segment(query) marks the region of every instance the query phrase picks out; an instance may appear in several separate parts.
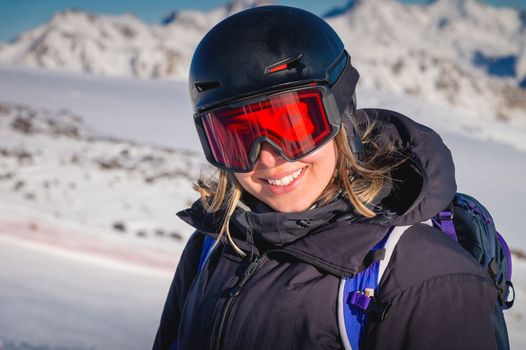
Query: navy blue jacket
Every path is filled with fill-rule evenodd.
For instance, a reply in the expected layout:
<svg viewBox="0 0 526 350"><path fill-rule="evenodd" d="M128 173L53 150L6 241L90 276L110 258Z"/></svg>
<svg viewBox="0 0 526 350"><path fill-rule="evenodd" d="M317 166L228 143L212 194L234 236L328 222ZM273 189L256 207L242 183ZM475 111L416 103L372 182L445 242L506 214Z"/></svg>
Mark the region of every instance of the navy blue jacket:
<svg viewBox="0 0 526 350"><path fill-rule="evenodd" d="M355 275L367 265L371 248L382 239L391 225L412 225L401 238L379 285L377 296L379 301L392 304L384 320L371 320L366 326L362 349L447 349L480 350L497 348L494 325L497 291L488 275L472 257L457 244L433 227L420 224L448 206L456 191L453 162L449 151L435 132L397 113L383 110L358 110L357 117L360 122L370 118L378 123L382 142L393 144L404 153L408 160L392 174L393 181L376 203L379 213L375 219L368 220L356 214L345 198L300 213L281 213L258 209L258 202L248 197L244 199L251 209L238 208L231 221L231 230L237 245L247 253L247 258L240 258L228 244L220 244L213 253L201 272L196 273L205 234L217 237L220 219L206 212L198 202L178 215L197 229L184 250L169 292L153 349L169 349L176 342L178 350L197 349L343 349L338 323L337 300L340 277Z"/></svg>

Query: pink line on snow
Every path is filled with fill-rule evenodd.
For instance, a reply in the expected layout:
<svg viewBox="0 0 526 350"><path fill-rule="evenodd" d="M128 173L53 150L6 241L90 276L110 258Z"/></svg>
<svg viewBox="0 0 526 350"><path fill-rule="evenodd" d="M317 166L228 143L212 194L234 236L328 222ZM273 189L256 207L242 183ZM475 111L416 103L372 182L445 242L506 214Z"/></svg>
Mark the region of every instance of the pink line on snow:
<svg viewBox="0 0 526 350"><path fill-rule="evenodd" d="M51 225L47 223L36 223L31 220L6 220L0 217L0 235L30 243L70 252L91 256L152 269L161 272L174 272L179 257L176 252L170 253L146 246L142 247L129 244L125 242L118 242L117 239L104 239L95 235L80 232Z"/></svg>

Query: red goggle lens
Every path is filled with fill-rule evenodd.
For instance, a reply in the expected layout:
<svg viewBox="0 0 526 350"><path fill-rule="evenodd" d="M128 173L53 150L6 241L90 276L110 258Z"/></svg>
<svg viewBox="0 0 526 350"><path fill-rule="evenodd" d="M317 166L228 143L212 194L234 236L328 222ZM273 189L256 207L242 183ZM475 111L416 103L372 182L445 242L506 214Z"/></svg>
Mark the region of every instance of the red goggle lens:
<svg viewBox="0 0 526 350"><path fill-rule="evenodd" d="M322 145L332 134L333 129L328 120L324 106L322 92L314 87L301 90L293 91L271 95L267 100L234 108L224 108L206 113L201 117L204 130L215 164L234 171L249 171L252 167L255 159L251 159L251 152L253 145L257 142L268 141L280 150L286 159L292 161L300 158Z"/></svg>

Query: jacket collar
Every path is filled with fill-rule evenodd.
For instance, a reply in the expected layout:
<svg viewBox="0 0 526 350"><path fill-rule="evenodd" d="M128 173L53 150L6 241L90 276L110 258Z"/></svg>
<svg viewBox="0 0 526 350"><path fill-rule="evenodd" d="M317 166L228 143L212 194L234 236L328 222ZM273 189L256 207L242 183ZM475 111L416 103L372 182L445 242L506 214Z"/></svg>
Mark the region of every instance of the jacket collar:
<svg viewBox="0 0 526 350"><path fill-rule="evenodd" d="M388 225L383 225L366 220L362 217L354 214L348 201L342 198L338 198L331 203L308 210L294 213L285 213L275 212L269 209L258 212L239 208L235 212L231 220L231 233L236 244L248 254L253 253L259 254L264 251L277 254L286 254L311 264L329 273L339 276L350 276L364 269L366 258L373 246L377 244L385 235L388 229ZM214 215L205 211L200 202L196 202L191 208L178 213L178 216L191 225L198 231L216 238L220 227L219 215ZM250 208L254 208L253 201Z"/></svg>

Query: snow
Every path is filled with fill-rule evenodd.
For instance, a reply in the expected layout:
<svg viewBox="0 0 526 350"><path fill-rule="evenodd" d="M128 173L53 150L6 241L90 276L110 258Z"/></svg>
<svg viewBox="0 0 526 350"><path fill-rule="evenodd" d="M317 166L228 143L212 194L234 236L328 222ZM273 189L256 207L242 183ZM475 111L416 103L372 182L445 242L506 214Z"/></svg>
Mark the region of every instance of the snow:
<svg viewBox="0 0 526 350"><path fill-rule="evenodd" d="M480 67L475 64L473 58L478 51L490 57L514 56L522 60L524 37L518 11L510 9L498 9L473 0L439 0L426 5L405 5L395 1L361 1L349 11L327 20L343 39L352 57L354 63L362 74L361 86L395 93L419 97L428 102L450 107L460 113L487 120L497 117L504 119L523 119L526 94L523 90L511 87L517 85L524 73L518 71L515 78L499 79L490 76ZM509 89L515 90L520 97L516 99Z"/></svg>
<svg viewBox="0 0 526 350"><path fill-rule="evenodd" d="M75 253L66 254L58 250L17 239L7 239L0 233L0 279L2 283L0 290L0 349L39 350L108 349L146 349L151 347L163 304L163 297L169 286L171 276L167 273L161 275L155 271L143 271L130 268L129 264L123 269L112 263L101 263L92 258Z"/></svg>
<svg viewBox="0 0 526 350"><path fill-rule="evenodd" d="M38 27L20 34L14 42L4 45L1 49L0 62L32 67L45 67L49 69L88 73L107 76L123 76L143 78L186 77L192 53L203 34L210 29L212 24L236 12L263 3L256 1L237 0L208 12L191 11L177 11L172 22L166 25L148 25L129 13L115 16L107 15L95 15L87 12L72 10L56 13L50 21Z"/></svg>
<svg viewBox="0 0 526 350"><path fill-rule="evenodd" d="M136 141L159 145L167 145L181 149L200 151L191 133L182 133L174 139L174 131L179 129L190 130L194 129L192 116L186 84L179 81L142 81L131 79L120 79L89 76L22 68L0 68L2 80L0 87L0 100L44 107L54 110L59 110L66 107L81 115L89 116L87 128L91 122L98 127L96 131L107 134L121 135ZM143 132L156 127L153 123L159 123L155 136L144 136L151 134ZM49 84L50 78L54 82L51 88Z"/></svg>
<svg viewBox="0 0 526 350"><path fill-rule="evenodd" d="M175 213L197 197L190 187L204 163L192 121L185 81L145 81L123 78L109 78L8 67L0 67L0 267L0 339L5 349L148 349L154 336L166 292L179 255L191 229L175 217ZM526 168L526 142L524 126L518 121L479 120L419 99L360 87L357 104L362 107L380 107L398 110L437 130L451 149L456 162L459 189L480 199L491 211L498 227L514 251L514 279L517 295L516 305L506 313L513 349L526 348L525 324L526 260L519 257L526 249L521 220L522 200L526 194L523 178Z"/></svg>
<svg viewBox="0 0 526 350"><path fill-rule="evenodd" d="M0 208L17 213L28 209L41 215L88 225L99 230L116 230L142 237L154 236L159 239L184 238L185 226L173 217L175 212L184 208L193 202L195 196L191 188L192 182L198 175L203 163L196 153L175 150L98 137L83 129L82 118L67 111L52 112L3 103L0 124L0 151L2 155L2 179L0 187L5 193ZM101 206L115 216L100 215ZM155 220L149 219L155 213Z"/></svg>

